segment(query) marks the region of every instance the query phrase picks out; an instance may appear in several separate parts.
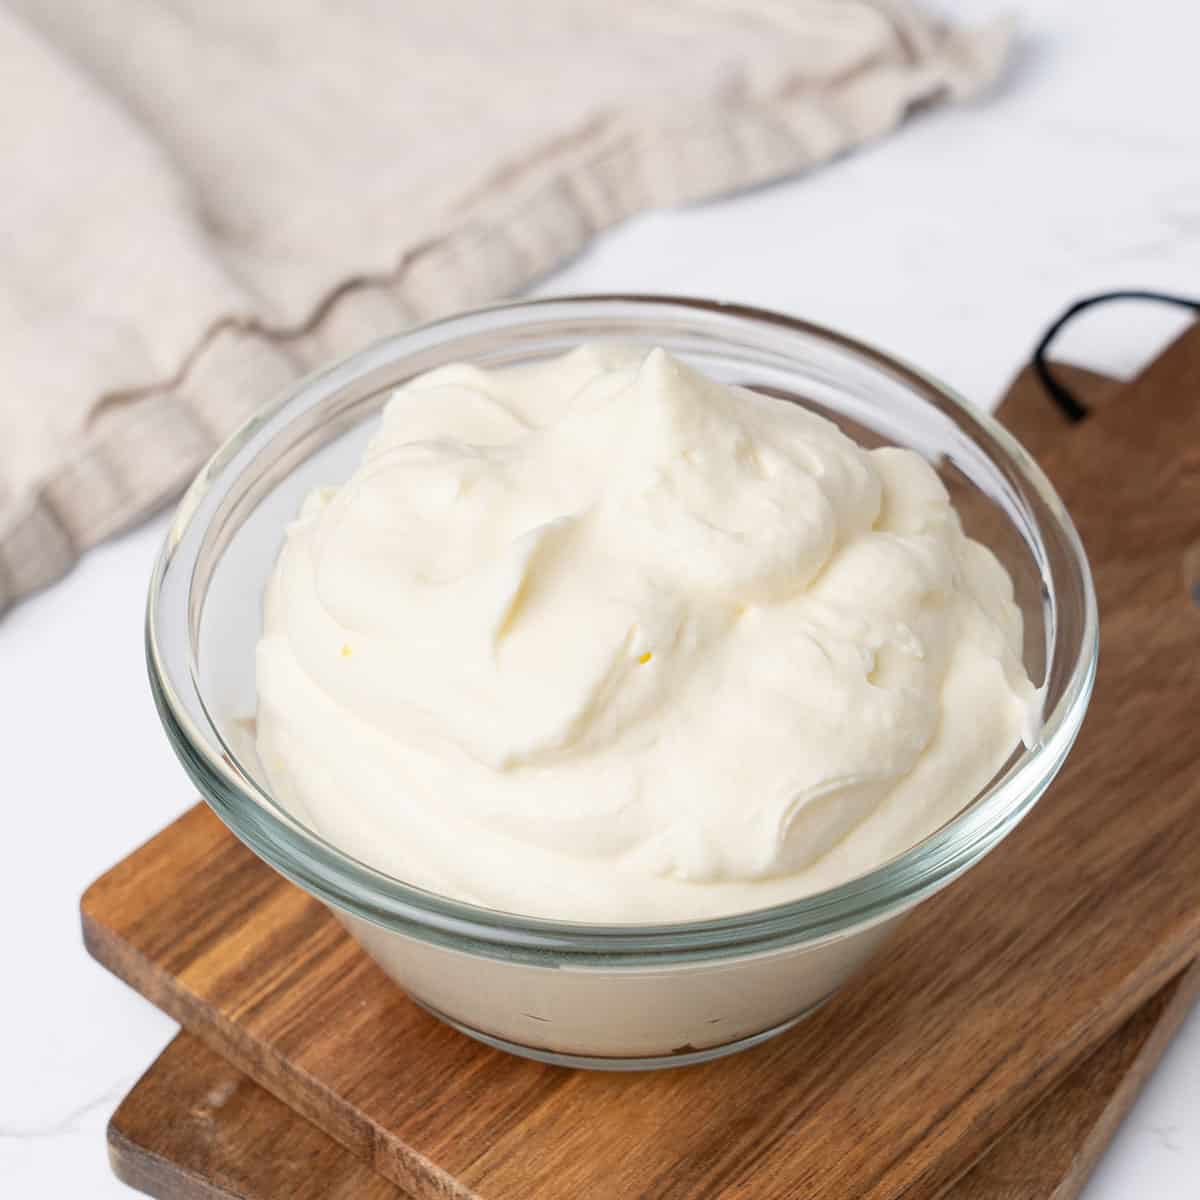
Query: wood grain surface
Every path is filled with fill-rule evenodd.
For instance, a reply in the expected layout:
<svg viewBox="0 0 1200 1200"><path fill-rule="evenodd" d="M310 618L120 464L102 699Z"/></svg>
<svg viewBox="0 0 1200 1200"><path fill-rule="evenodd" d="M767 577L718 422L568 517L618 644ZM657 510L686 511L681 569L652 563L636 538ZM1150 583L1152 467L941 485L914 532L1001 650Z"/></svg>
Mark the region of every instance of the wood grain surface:
<svg viewBox="0 0 1200 1200"><path fill-rule="evenodd" d="M1200 964L1195 964L1158 994L1050 1092L1046 1098L995 1142L992 1148L950 1190L951 1200L1072 1200L1081 1194L1089 1174L1186 1015L1200 996Z"/></svg>
<svg viewBox="0 0 1200 1200"><path fill-rule="evenodd" d="M180 1033L154 1063L114 1114L109 1126L109 1156L118 1178L159 1200L408 1200L409 1194L387 1180L188 1033ZM1160 992L1011 1130L951 1189L952 1200L1075 1200L1092 1167L1200 991L1200 964Z"/></svg>
<svg viewBox="0 0 1200 1200"><path fill-rule="evenodd" d="M107 1134L114 1173L130 1185L160 1200L405 1200L406 1194L189 1034L181 1033L151 1066L113 1116ZM1072 1200L1200 989L1200 966L1191 967L1187 976L1168 985L1012 1128L952 1188L954 1200ZM1070 429L1029 372L1019 375L999 411L1004 422L1037 455ZM1066 381L1096 410L1120 390L1120 382L1077 369L1059 367Z"/></svg>
<svg viewBox="0 0 1200 1200"><path fill-rule="evenodd" d="M940 1194L1005 1129L1187 964L1200 942L1200 781L1195 770L1194 716L1200 696L1200 621L1183 584L1182 553L1200 538L1200 340L1193 329L1097 415L1070 433L1069 450L1045 456L1090 549L1100 594L1105 644L1092 714L1061 780L1020 829L963 880L913 914L872 970L794 1032L744 1054L688 1070L625 1076L566 1071L521 1061L476 1045L426 1017L391 986L322 909L253 859L205 809L195 809L92 886L83 902L84 935L95 956L377 1169L421 1196L540 1197L926 1197Z"/></svg>

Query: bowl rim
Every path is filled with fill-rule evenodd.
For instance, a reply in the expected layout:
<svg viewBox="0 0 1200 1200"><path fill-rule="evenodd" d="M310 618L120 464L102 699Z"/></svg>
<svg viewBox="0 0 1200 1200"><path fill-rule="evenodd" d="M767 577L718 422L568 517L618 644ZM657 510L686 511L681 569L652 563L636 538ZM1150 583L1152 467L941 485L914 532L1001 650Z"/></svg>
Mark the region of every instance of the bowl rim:
<svg viewBox="0 0 1200 1200"><path fill-rule="evenodd" d="M980 859L1025 817L1057 773L1079 731L1095 679L1099 637L1096 598L1087 556L1069 514L1042 470L990 413L975 407L947 385L898 358L822 325L754 306L686 296L599 293L503 302L458 313L395 334L294 382L250 418L219 447L182 497L152 571L145 620L145 649L152 694L169 742L206 801L234 834L276 870L331 907L387 929L471 953L550 966L643 966L741 956L827 940L890 918L943 887ZM514 914L453 899L399 880L346 853L287 814L235 761L212 726L211 735L196 724L179 692L180 683L190 687L207 717L194 669L184 681L171 678L161 639L189 626L187 614L167 614L161 602L163 580L200 508L234 458L290 406L312 407L368 372L479 321L546 321L564 313L597 308L639 309L639 315L718 316L815 338L885 371L916 391L933 393L958 418L968 416L993 438L1005 455L1004 466L1039 497L1068 550L1083 596L1083 622L1061 698L1044 718L1038 740L943 827L890 860L831 888L769 907L696 921L647 924L589 924ZM196 554L188 575L188 610L192 607Z"/></svg>

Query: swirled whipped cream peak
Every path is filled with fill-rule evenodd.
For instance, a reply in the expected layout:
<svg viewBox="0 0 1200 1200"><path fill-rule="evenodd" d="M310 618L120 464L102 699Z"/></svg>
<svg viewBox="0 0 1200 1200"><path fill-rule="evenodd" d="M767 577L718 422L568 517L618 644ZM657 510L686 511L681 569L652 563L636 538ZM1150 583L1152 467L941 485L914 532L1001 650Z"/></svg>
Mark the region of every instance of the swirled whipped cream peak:
<svg viewBox="0 0 1200 1200"><path fill-rule="evenodd" d="M1036 700L1021 661L1022 625L1009 576L989 550L967 537L935 471L912 451L864 448L805 407L714 381L662 351L595 345L537 365L487 371L460 364L439 369L396 390L359 468L344 484L312 493L289 530L269 585L257 662L259 753L275 795L336 846L400 879L451 897L517 913L593 923L694 920L766 906L831 886L878 866L938 828L985 787L1018 744Z"/></svg>

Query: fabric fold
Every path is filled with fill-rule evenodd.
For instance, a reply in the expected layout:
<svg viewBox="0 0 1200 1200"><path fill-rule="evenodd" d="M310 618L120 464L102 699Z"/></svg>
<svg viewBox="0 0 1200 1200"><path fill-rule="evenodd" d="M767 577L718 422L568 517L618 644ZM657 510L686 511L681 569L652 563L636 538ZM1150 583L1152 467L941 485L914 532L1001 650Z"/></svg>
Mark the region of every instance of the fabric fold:
<svg viewBox="0 0 1200 1200"><path fill-rule="evenodd" d="M0 0L0 124L11 178L0 192L0 362L0 609L64 573L84 549L173 498L227 433L303 371L413 323L514 293L578 253L595 233L638 211L689 202L797 172L885 134L916 106L973 95L1002 69L1011 33L1003 23L970 32L946 27L898 0L639 0L615 13L606 0L524 0L502 7L480 0L397 6L377 0L332 9L318 0L247 6L228 0L131 0L114 13L78 0Z"/></svg>

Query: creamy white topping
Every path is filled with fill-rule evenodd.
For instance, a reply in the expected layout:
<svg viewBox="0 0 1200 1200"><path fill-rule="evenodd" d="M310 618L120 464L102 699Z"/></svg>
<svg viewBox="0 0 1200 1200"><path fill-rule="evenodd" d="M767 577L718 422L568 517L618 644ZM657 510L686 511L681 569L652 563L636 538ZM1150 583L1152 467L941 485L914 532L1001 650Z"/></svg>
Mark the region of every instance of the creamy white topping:
<svg viewBox="0 0 1200 1200"><path fill-rule="evenodd" d="M494 908L560 919L605 922L686 920L766 906L833 885L881 864L939 827L986 785L1017 745L1036 695L1021 664L1022 623L1007 573L988 549L966 537L937 474L916 453L890 448L867 451L805 408L710 380L662 352L588 345L554 362L493 372L451 365L396 391L360 468L345 485L311 494L288 534L266 594L265 630L257 651L259 753L277 795L332 842L360 859L420 887Z"/></svg>

